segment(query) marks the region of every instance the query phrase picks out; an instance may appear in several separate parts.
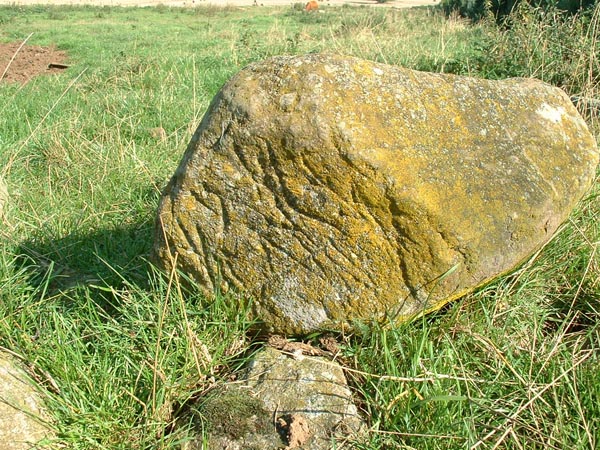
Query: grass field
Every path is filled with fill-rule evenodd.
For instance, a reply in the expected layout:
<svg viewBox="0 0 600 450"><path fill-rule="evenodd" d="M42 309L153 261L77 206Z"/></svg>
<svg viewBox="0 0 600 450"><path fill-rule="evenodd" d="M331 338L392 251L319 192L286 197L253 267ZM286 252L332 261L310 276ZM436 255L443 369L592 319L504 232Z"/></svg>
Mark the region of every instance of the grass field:
<svg viewBox="0 0 600 450"><path fill-rule="evenodd" d="M185 292L153 270L147 261L153 238L153 222L160 192L175 169L210 100L226 80L250 62L274 55L324 51L342 53L423 70L448 71L485 77L538 76L585 97L598 97L598 14L580 20L560 22L525 11L525 19L505 33L488 24L473 26L426 9L401 11L335 7L309 16L296 8L200 9L148 9L41 7L0 7L0 42L23 41L31 32L30 45L55 45L68 52L70 68L59 75L36 78L26 85L0 84L0 170L10 189L10 203L0 225L0 345L23 357L46 399L58 437L48 447L76 449L176 448L185 440L200 433L178 420L186 404L205 395L229 377L259 345L248 332L247 306L228 298L205 299L195 292ZM592 449L600 447L600 208L598 182L552 241L516 272L413 324L364 328L351 335L339 336L351 384L369 427L368 439L354 448L443 449ZM590 110L584 112L598 138L597 116Z"/></svg>

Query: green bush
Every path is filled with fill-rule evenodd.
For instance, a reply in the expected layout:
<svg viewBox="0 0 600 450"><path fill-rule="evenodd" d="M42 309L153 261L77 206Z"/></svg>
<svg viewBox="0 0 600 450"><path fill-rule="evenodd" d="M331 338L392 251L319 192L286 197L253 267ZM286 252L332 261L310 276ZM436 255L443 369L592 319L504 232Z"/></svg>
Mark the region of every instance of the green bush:
<svg viewBox="0 0 600 450"><path fill-rule="evenodd" d="M597 86L600 81L600 69L598 59L598 45L599 35L598 24L599 6L592 12L570 15L554 8L544 10L521 4L508 19L508 27L503 30L497 30L486 45L485 62L481 69L485 76L490 78L523 77L535 77L554 85L561 87L573 94L580 92L591 86Z"/></svg>
<svg viewBox="0 0 600 450"><path fill-rule="evenodd" d="M472 71L485 78L497 79L513 77L533 77L562 88L575 100L580 110L594 127L600 126L598 119L600 108L596 107L600 93L600 3L594 8L572 15L555 8L536 8L524 3L519 5L506 21L506 27L489 27L489 33L479 41L479 50L469 62Z"/></svg>
<svg viewBox="0 0 600 450"><path fill-rule="evenodd" d="M499 22L517 8L521 0L442 0L441 6L448 15L454 12L458 12L461 16L469 18L473 20L479 20L488 14L493 15ZM572 14L584 9L594 6L595 0L525 0L524 3L528 3L533 6L538 7L562 10Z"/></svg>

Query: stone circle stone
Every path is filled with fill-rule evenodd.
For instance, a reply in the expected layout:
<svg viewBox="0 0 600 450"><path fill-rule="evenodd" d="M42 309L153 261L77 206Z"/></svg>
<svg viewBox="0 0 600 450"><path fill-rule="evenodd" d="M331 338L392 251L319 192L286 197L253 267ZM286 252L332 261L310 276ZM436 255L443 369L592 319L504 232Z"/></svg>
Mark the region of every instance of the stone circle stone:
<svg viewBox="0 0 600 450"><path fill-rule="evenodd" d="M51 432L45 422L47 419L40 396L30 382L25 372L15 363L14 359L4 352L0 352L0 447L4 450L22 450L38 448L37 444L44 439L51 437Z"/></svg>
<svg viewBox="0 0 600 450"><path fill-rule="evenodd" d="M548 241L591 185L599 159L597 146L584 121L562 90L529 78L498 81L420 72L343 56L313 54L294 57L277 57L250 65L231 79L217 94L192 139L179 166L160 199L154 253L159 264L169 270L175 263L209 295L233 289L253 298L254 311L266 330L297 335L315 330L350 328L355 321L403 321L436 309L516 267Z"/></svg>
<svg viewBox="0 0 600 450"><path fill-rule="evenodd" d="M208 434L208 450L258 448L266 450L301 448L305 450L323 450L333 448L345 448L342 444L358 437L366 429L355 405L342 368L337 362L321 357L293 357L273 348L268 347L253 357L241 379L211 397L200 408ZM192 442L185 449L190 450L201 448L199 442Z"/></svg>

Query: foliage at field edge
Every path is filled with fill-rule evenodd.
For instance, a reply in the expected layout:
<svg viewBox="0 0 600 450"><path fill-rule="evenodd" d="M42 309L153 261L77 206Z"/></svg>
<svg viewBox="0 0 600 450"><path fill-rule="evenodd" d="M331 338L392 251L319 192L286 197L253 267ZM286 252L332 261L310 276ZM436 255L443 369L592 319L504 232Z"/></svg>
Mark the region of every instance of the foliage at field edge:
<svg viewBox="0 0 600 450"><path fill-rule="evenodd" d="M493 17L500 23L508 16L524 4L533 7L543 9L555 9L572 14L585 9L593 7L595 0L442 0L441 5L446 14L457 13L472 20L480 20L487 16Z"/></svg>

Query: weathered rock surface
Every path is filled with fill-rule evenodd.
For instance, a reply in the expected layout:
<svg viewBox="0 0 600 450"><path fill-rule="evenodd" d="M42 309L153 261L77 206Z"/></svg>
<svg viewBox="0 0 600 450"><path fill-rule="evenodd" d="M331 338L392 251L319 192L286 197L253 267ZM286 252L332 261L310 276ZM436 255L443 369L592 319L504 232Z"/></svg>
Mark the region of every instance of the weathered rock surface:
<svg viewBox="0 0 600 450"><path fill-rule="evenodd" d="M37 445L40 441L51 436L51 432L43 422L44 418L44 412L39 394L30 384L24 371L16 365L13 359L0 351L0 449L5 450L21 450L39 448L43 448Z"/></svg>
<svg viewBox="0 0 600 450"><path fill-rule="evenodd" d="M342 444L350 438L357 437L364 428L340 365L324 358L293 358L273 348L267 348L253 358L243 378L207 401L201 409L209 438L208 449L251 449L272 450L284 448L300 448L306 450L324 450L332 448L344 448ZM192 444L187 449L200 448Z"/></svg>
<svg viewBox="0 0 600 450"><path fill-rule="evenodd" d="M356 320L403 320L437 308L513 268L546 242L589 187L599 160L596 143L567 96L561 90L534 80L518 79L494 81L419 72L341 56L311 55L296 57L278 57L251 65L232 78L214 99L160 202L154 254L163 265L170 268L176 255L178 266L192 276L207 293L232 288L255 297L255 312L268 329L285 333L304 333L324 327L342 327Z"/></svg>

